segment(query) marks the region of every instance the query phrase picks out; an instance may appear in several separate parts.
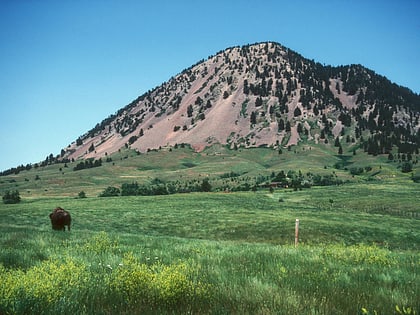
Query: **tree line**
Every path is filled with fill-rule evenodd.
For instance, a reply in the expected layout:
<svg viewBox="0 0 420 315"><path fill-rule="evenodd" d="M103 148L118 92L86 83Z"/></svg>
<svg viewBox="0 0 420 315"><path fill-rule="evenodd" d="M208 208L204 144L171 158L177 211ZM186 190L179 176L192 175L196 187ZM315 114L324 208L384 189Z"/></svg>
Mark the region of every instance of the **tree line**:
<svg viewBox="0 0 420 315"><path fill-rule="evenodd" d="M207 178L199 183L192 185L187 185L181 186L170 183L166 184L155 179L155 184L147 185L139 185L138 182L127 183L123 183L120 188L113 186L109 186L98 196L101 197L132 196L143 196L162 195L166 195L178 193L203 192L212 192L212 186Z"/></svg>

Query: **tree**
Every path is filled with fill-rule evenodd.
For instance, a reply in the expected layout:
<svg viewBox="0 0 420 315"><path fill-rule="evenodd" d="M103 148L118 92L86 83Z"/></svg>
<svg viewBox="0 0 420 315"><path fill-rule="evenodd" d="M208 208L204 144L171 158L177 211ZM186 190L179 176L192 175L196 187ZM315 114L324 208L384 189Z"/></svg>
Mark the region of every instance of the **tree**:
<svg viewBox="0 0 420 315"><path fill-rule="evenodd" d="M248 80L245 79L244 82L243 89L243 93L247 95L249 94L249 91Z"/></svg>
<svg viewBox="0 0 420 315"><path fill-rule="evenodd" d="M297 131L299 134L303 132L303 127L301 123L298 123L297 126Z"/></svg>
<svg viewBox="0 0 420 315"><path fill-rule="evenodd" d="M188 117L192 117L193 113L193 106L191 105L189 105L187 109L187 115Z"/></svg>
<svg viewBox="0 0 420 315"><path fill-rule="evenodd" d="M204 192L210 192L212 189L212 187L210 183L209 184L209 179L207 178L205 178L202 183L201 186L201 191Z"/></svg>
<svg viewBox="0 0 420 315"><path fill-rule="evenodd" d="M284 120L282 119L280 119L278 123L278 130L281 131L285 129L285 127Z"/></svg>
<svg viewBox="0 0 420 315"><path fill-rule="evenodd" d="M204 102L203 101L200 96L197 96L195 103L196 105L200 105Z"/></svg>
<svg viewBox="0 0 420 315"><path fill-rule="evenodd" d="M16 204L20 202L21 200L18 190L9 190L7 191L6 191L2 198L4 203L7 204Z"/></svg>
<svg viewBox="0 0 420 315"><path fill-rule="evenodd" d="M301 115L302 113L299 107L296 107L294 111L294 117L297 117Z"/></svg>
<svg viewBox="0 0 420 315"><path fill-rule="evenodd" d="M338 135L335 139L334 147L335 146L336 147L340 147L340 143Z"/></svg>
<svg viewBox="0 0 420 315"><path fill-rule="evenodd" d="M250 121L252 125L254 125L258 122L257 121L256 113L254 112L251 113Z"/></svg>
<svg viewBox="0 0 420 315"><path fill-rule="evenodd" d="M108 197L119 196L120 194L120 189L115 187L109 186L98 196L101 197Z"/></svg>
<svg viewBox="0 0 420 315"><path fill-rule="evenodd" d="M86 193L84 191L80 191L78 194L78 198L82 199L85 198L86 198Z"/></svg>
<svg viewBox="0 0 420 315"><path fill-rule="evenodd" d="M134 183L123 183L121 187L121 195L124 196L134 196L139 194L139 186L137 182L132 182Z"/></svg>
<svg viewBox="0 0 420 315"><path fill-rule="evenodd" d="M136 140L137 142L138 137L134 135L130 137L128 141L128 142L130 145L134 143Z"/></svg>

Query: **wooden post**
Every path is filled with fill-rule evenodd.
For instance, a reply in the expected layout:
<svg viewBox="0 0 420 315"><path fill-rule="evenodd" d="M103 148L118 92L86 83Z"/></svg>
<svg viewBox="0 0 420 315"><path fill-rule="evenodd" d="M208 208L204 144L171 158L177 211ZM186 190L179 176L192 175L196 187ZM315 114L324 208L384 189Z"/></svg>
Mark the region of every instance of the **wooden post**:
<svg viewBox="0 0 420 315"><path fill-rule="evenodd" d="M298 245L299 237L299 219L296 219L295 226L295 247L299 246Z"/></svg>

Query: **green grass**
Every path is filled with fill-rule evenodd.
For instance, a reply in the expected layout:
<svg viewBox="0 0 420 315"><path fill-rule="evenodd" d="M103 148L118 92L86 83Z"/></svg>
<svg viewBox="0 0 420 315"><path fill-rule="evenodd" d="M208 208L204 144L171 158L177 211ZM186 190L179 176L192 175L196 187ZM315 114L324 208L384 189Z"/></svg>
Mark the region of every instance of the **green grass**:
<svg viewBox="0 0 420 315"><path fill-rule="evenodd" d="M42 309L46 313L183 313L188 312L254 314L304 314L308 313L337 314L359 313L362 307L384 313L393 311L396 305L418 308L420 223L409 211L417 213L413 205L416 200L417 185L408 183L400 193L393 185L341 185L340 191L327 187L298 191L277 190L272 194L263 191L256 193L199 193L164 196L73 199L68 197L25 200L19 205L0 205L1 224L0 261L5 268L0 273L3 285L0 291L0 303L3 312L19 313L36 312ZM72 231L64 233L51 230L48 218L49 211L58 205L68 209L73 217ZM398 195L401 201L398 210L378 213L379 209L393 206L387 204ZM300 244L296 249L294 245L294 218L300 218ZM65 298L58 299L52 292L58 289ZM378 208L372 209L372 194ZM25 286L31 282L31 290Z"/></svg>
<svg viewBox="0 0 420 315"><path fill-rule="evenodd" d="M140 155L128 150L112 156L114 161L99 168L72 172L73 163L66 169L61 165L54 165L0 178L0 190L18 189L23 197L20 204L0 204L0 314L251 314L361 314L365 312L384 314L397 314L396 307L419 311L420 281L420 232L419 185L410 180L410 174L402 174L395 163L388 163L384 157L374 158L360 154L346 158L342 169L335 169L334 164L344 160L327 152L328 147L320 145L311 149L299 147L294 151L283 150L283 154L268 148L232 151L214 146L201 153L193 153L189 149L163 150ZM317 187L295 191L291 189L260 189L256 192L222 192L103 198L97 197L104 187L135 181L145 185L158 178L163 181L193 181L208 177L216 189L227 181L243 181L281 171L293 170L321 174L334 174L348 183L339 186ZM52 231L48 215L57 205L67 209L73 217L71 232ZM371 171L353 177L345 167L372 167ZM300 240L298 248L294 246L295 218L300 218ZM220 176L230 172L241 175L233 179ZM81 199L75 198L82 189L89 198Z"/></svg>
<svg viewBox="0 0 420 315"><path fill-rule="evenodd" d="M209 177L214 188L246 182L253 183L257 177L265 177L282 170L286 172L289 170L300 171L304 174L310 172L314 174L325 175L333 175L344 181L350 181L356 183L370 181L406 181L414 174L418 174L419 164L413 164L414 172L407 174L401 173L398 162L387 162L387 156L373 157L360 152L354 156L350 154L346 156L346 166L339 169L335 167L342 165L343 157L337 156L330 146L322 145L310 145L302 144L289 151L283 148L282 154L270 148L243 149L236 151L230 150L223 146L215 145L200 153L196 153L187 148L153 151L139 155L130 150L124 150L111 156L113 161L109 163L103 162L103 166L96 168L77 171L72 171L79 161L68 163L67 168L62 164L58 164L35 168L18 174L0 178L0 194L9 189L18 189L22 197L27 199L42 197L70 196L76 197L80 191L84 191L88 197L97 196L108 186L120 186L124 183L130 183L136 181L140 184L149 184L156 178L165 182L186 182ZM371 171L359 176L350 176L349 167L372 167ZM241 174L234 183L220 178L223 174L233 172ZM38 176L39 180L34 179Z"/></svg>

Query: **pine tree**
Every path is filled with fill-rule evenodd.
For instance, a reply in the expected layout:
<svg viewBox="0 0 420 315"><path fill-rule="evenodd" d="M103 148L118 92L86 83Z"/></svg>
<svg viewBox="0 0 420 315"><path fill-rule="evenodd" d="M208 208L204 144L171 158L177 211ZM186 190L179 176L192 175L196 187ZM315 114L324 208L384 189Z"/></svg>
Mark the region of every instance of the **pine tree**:
<svg viewBox="0 0 420 315"><path fill-rule="evenodd" d="M284 120L282 119L281 118L278 122L278 129L279 131L283 131L285 128Z"/></svg>
<svg viewBox="0 0 420 315"><path fill-rule="evenodd" d="M255 125L257 122L257 117L255 112L253 111L251 114L250 121L252 125Z"/></svg>
<svg viewBox="0 0 420 315"><path fill-rule="evenodd" d="M299 134L303 132L303 128L301 123L298 123L297 126L297 131Z"/></svg>
<svg viewBox="0 0 420 315"><path fill-rule="evenodd" d="M338 135L335 139L334 147L335 146L336 147L340 147L341 146L340 143Z"/></svg>
<svg viewBox="0 0 420 315"><path fill-rule="evenodd" d="M191 105L190 104L187 108L187 115L188 117L192 117L193 113L193 106Z"/></svg>

